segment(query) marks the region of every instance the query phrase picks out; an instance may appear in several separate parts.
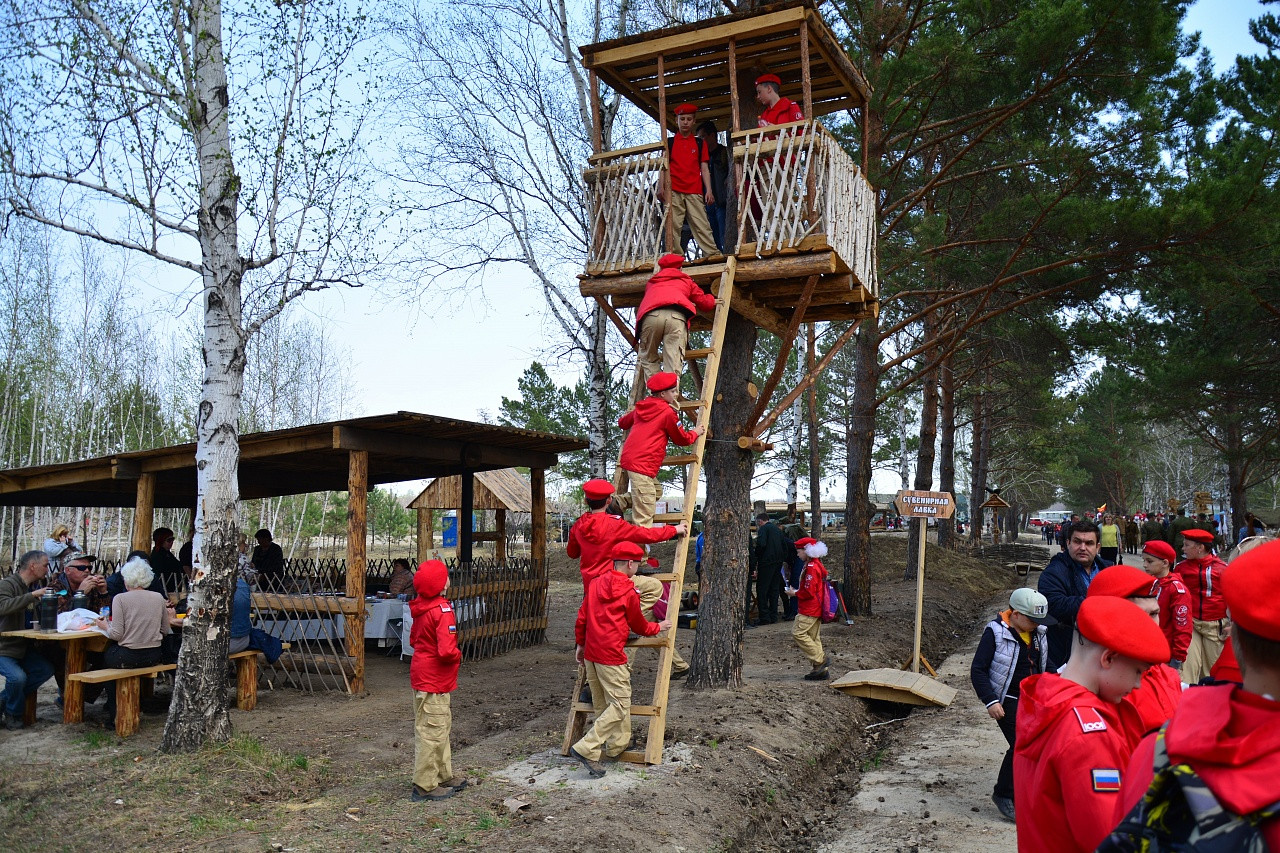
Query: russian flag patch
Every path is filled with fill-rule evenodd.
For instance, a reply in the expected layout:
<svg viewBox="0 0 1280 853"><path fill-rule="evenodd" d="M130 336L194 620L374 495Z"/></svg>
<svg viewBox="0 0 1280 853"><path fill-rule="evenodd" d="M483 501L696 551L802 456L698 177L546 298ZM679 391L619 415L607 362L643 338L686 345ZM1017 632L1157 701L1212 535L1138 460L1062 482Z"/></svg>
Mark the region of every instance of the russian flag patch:
<svg viewBox="0 0 1280 853"><path fill-rule="evenodd" d="M1098 792L1115 793L1120 791L1121 783L1121 777L1119 769L1103 768L1104 769L1095 768L1091 770L1093 791Z"/></svg>

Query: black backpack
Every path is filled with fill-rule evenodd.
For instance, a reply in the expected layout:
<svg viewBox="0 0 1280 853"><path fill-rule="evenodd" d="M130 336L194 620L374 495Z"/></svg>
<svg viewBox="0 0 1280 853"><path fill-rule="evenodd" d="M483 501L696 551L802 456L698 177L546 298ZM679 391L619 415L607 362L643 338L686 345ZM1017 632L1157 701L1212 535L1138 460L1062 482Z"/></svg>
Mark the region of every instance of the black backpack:
<svg viewBox="0 0 1280 853"><path fill-rule="evenodd" d="M1188 764L1171 765L1165 743L1167 722L1157 735L1153 764L1153 777L1146 793L1097 849L1098 853L1165 853L1169 851L1199 851L1203 853L1265 853L1268 849L1260 827L1263 822L1280 814L1280 800L1248 815L1237 815L1224 809L1210 789Z"/></svg>

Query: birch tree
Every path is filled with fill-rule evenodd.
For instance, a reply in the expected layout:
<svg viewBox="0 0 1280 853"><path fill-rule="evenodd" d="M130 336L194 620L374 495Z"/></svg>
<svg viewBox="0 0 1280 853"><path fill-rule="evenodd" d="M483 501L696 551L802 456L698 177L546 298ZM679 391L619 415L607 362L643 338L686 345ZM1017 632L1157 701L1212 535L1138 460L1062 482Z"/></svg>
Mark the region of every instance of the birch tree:
<svg viewBox="0 0 1280 853"><path fill-rule="evenodd" d="M359 8L343 3L270 3L193 0L89 3L85 0L5 0L0 99L0 151L7 214L149 256L167 265L177 277L198 281L203 320L202 385L195 421L197 482L195 566L181 658L162 748L175 752L230 738L224 671L239 526L238 424L248 339L301 294L342 283L354 285L376 260L371 234L377 226L359 143L368 102L351 102L346 95L357 83L365 20Z"/></svg>

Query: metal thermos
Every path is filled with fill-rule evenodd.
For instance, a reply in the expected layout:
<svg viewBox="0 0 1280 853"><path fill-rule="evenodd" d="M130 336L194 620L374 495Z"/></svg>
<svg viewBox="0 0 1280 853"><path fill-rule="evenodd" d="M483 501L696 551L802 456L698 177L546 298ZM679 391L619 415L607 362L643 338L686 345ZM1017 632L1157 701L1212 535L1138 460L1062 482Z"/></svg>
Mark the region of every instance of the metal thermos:
<svg viewBox="0 0 1280 853"><path fill-rule="evenodd" d="M88 597L83 591L77 590L72 597L72 609L88 609L89 603Z"/></svg>
<svg viewBox="0 0 1280 853"><path fill-rule="evenodd" d="M58 601L56 593L51 589L47 588L39 602L39 624L40 630L53 631L57 630Z"/></svg>

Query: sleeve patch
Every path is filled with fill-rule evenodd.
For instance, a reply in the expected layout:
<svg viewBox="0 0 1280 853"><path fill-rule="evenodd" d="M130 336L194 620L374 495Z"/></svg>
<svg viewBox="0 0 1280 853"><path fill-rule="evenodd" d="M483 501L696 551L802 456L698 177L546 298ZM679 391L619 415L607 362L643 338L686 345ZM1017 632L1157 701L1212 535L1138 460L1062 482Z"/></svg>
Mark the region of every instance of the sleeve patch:
<svg viewBox="0 0 1280 853"><path fill-rule="evenodd" d="M456 635L457 629L456 624L451 624L448 626L448 630L451 635Z"/></svg>
<svg viewBox="0 0 1280 853"><path fill-rule="evenodd" d="M1121 775L1119 770L1114 768L1092 768L1091 773L1093 791L1101 793L1118 793L1121 788Z"/></svg>
<svg viewBox="0 0 1280 853"><path fill-rule="evenodd" d="M448 603L442 603L439 608L441 612L453 612L451 605Z"/></svg>
<svg viewBox="0 0 1280 853"><path fill-rule="evenodd" d="M1107 731L1107 726L1106 722L1096 708L1074 708L1073 711L1076 716L1082 732L1087 733Z"/></svg>

